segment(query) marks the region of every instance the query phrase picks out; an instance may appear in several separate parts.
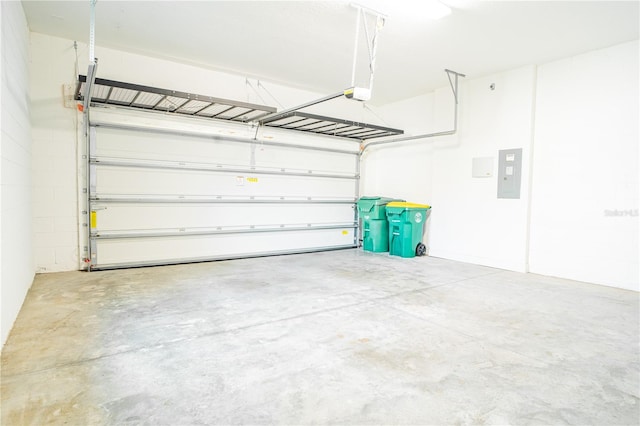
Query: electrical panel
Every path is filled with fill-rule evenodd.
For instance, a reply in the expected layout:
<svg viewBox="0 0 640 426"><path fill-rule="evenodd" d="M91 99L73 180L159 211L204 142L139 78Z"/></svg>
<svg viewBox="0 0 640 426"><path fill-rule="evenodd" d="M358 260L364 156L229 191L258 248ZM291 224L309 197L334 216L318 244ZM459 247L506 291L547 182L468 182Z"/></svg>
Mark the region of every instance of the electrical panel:
<svg viewBox="0 0 640 426"><path fill-rule="evenodd" d="M520 197L521 180L522 172L522 148L515 149L501 150L499 152L499 167L498 174L497 197L505 199L519 199Z"/></svg>

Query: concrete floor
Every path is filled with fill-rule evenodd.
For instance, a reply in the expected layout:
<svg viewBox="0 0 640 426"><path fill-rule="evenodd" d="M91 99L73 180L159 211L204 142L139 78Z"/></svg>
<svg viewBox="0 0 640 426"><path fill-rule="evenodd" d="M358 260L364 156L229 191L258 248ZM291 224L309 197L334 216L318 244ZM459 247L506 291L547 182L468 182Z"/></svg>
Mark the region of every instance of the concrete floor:
<svg viewBox="0 0 640 426"><path fill-rule="evenodd" d="M516 273L429 257L408 259L350 250L336 252L91 273L76 272L38 275L2 354L2 425L27 424L142 424L146 425L231 424L639 424L640 414L639 302L638 293L559 279Z"/></svg>

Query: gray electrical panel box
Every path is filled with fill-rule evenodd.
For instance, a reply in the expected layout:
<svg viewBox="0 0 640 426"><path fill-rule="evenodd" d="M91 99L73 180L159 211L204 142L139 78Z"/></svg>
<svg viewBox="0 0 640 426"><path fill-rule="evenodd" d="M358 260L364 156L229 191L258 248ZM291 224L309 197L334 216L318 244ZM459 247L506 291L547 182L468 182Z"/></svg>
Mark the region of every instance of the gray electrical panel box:
<svg viewBox="0 0 640 426"><path fill-rule="evenodd" d="M507 199L519 199L520 195L522 168L522 148L517 149L499 150L499 157L498 181L497 192L497 197Z"/></svg>

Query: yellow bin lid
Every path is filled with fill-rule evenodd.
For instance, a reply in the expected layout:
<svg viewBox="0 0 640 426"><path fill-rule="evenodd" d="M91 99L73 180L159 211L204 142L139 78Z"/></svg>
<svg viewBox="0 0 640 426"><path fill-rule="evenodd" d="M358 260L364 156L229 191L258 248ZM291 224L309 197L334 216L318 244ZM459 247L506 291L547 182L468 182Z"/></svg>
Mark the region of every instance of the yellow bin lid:
<svg viewBox="0 0 640 426"><path fill-rule="evenodd" d="M430 205L413 203L409 202L399 202L395 201L387 204L387 207L408 208L430 209L431 207Z"/></svg>

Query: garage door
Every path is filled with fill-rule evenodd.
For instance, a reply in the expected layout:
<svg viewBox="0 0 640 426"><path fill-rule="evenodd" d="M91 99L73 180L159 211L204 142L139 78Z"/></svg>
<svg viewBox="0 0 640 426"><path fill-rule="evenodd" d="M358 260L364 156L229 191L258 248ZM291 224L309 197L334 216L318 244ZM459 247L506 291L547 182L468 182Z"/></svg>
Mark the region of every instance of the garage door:
<svg viewBox="0 0 640 426"><path fill-rule="evenodd" d="M358 192L359 169L358 142L298 133L293 138L278 130L258 141L245 136L247 126L213 123L199 124L161 115L151 120L142 118L139 112L119 111L115 113L93 108L89 136L88 187L89 232L86 252L89 269L102 269L317 251L355 247L357 243L357 218L354 205Z"/></svg>

